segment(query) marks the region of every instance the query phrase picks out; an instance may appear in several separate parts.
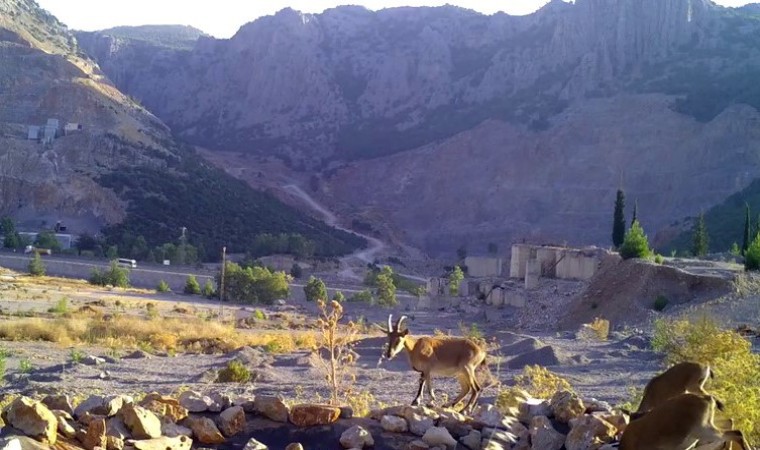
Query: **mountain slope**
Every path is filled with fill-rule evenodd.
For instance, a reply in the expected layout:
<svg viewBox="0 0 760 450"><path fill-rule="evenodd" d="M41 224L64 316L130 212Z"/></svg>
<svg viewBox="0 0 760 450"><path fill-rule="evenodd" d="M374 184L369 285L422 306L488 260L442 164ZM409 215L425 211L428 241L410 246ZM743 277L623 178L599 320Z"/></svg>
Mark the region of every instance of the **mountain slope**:
<svg viewBox="0 0 760 450"><path fill-rule="evenodd" d="M181 225L188 228L192 242L213 250L227 244L231 251L248 251L259 233L297 233L312 241L322 255L348 252L362 243L358 238L331 228L286 206L269 195L254 191L196 157L192 149L175 141L166 125L130 98L119 91L91 60L80 51L75 38L62 24L30 0L0 0L0 216L12 215L22 228L32 231L50 227L62 219L72 233L95 232L105 227L110 243L121 243L125 234L141 233L151 246L176 240ZM50 118L60 120L56 138L47 142L27 139L29 127L44 125ZM81 128L62 133L65 123L81 124ZM171 215L150 216L173 207ZM120 182L125 173L130 179Z"/></svg>
<svg viewBox="0 0 760 450"><path fill-rule="evenodd" d="M622 182L630 200L638 199L644 225L652 235L677 220L713 206L760 176L757 153L757 109L760 105L760 21L754 8L726 9L705 0L578 0L572 4L554 0L533 15L514 17L502 14L486 16L456 7L390 9L374 12L358 7L339 7L314 16L287 9L244 26L229 41L200 37L191 51L143 51L138 43L101 33L84 46L113 80L190 141L213 149L284 158L295 169L321 168L323 182L317 193L348 213L386 219L414 243L432 251L451 251L463 244L484 249L487 243L530 237L581 244L608 244L614 191Z"/></svg>

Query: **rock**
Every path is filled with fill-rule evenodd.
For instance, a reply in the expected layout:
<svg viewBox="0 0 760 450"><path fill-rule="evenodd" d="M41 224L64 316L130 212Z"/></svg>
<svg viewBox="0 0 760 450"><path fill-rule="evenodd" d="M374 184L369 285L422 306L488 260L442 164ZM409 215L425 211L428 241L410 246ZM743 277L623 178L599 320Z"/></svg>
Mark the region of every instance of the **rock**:
<svg viewBox="0 0 760 450"><path fill-rule="evenodd" d="M250 413L255 411L254 404L255 397L251 396L241 396L232 401L233 406L241 406L245 412Z"/></svg>
<svg viewBox="0 0 760 450"><path fill-rule="evenodd" d="M105 450L107 446L106 431L106 423L104 419L100 419L98 420L92 420L87 427L87 431L80 436L79 439L83 446L87 450L94 450L97 446Z"/></svg>
<svg viewBox="0 0 760 450"><path fill-rule="evenodd" d="M534 338L526 338L521 340L510 345L503 346L499 352L502 355L507 356L511 356L520 355L529 352L537 350L545 346L543 343Z"/></svg>
<svg viewBox="0 0 760 450"><path fill-rule="evenodd" d="M105 416L110 417L116 415L121 409L124 405L128 405L133 403L132 397L124 395L118 395L114 396L105 397L102 402Z"/></svg>
<svg viewBox="0 0 760 450"><path fill-rule="evenodd" d="M124 440L114 436L106 436L106 450L123 450L125 446Z"/></svg>
<svg viewBox="0 0 760 450"><path fill-rule="evenodd" d="M2 418L5 423L22 432L26 435L48 444L55 444L57 437L58 420L54 414L43 403L35 401L27 397L19 397L2 411Z"/></svg>
<svg viewBox="0 0 760 450"><path fill-rule="evenodd" d="M187 427L170 422L166 421L161 423L161 431L163 436L170 437L177 437L181 436L192 437L193 434L191 429Z"/></svg>
<svg viewBox="0 0 760 450"><path fill-rule="evenodd" d="M122 409L122 416L124 423L130 430L134 439L151 439L161 437L161 423L157 416L152 412L144 408L137 405L128 405Z"/></svg>
<svg viewBox="0 0 760 450"><path fill-rule="evenodd" d="M518 409L518 421L525 423L530 423L533 417L540 416L548 416L552 414L550 405L547 401L538 399L528 399L528 400L519 404Z"/></svg>
<svg viewBox="0 0 760 450"><path fill-rule="evenodd" d="M349 406L344 406L340 407L340 419L349 419L353 418L354 414L353 408Z"/></svg>
<svg viewBox="0 0 760 450"><path fill-rule="evenodd" d="M532 445L532 449L537 450L558 450L563 447L565 440L565 435L558 432L553 428L549 419L545 416L536 416L531 419L530 426L530 433Z"/></svg>
<svg viewBox="0 0 760 450"><path fill-rule="evenodd" d="M212 412L220 412L232 406L232 402L230 397L216 392L212 392L208 397L212 400L208 410Z"/></svg>
<svg viewBox="0 0 760 450"><path fill-rule="evenodd" d="M405 447L405 450L428 450L431 448L428 444L421 440L415 440L411 442Z"/></svg>
<svg viewBox="0 0 760 450"><path fill-rule="evenodd" d="M213 402L208 396L201 395L200 393L193 391L186 391L181 393L178 400L179 400L180 405L192 413L204 412L207 411Z"/></svg>
<svg viewBox="0 0 760 450"><path fill-rule="evenodd" d="M414 408L406 407L400 412L406 420L408 424L410 432L418 436L423 436L428 429L434 426L434 419L416 412Z"/></svg>
<svg viewBox="0 0 760 450"><path fill-rule="evenodd" d="M105 359L92 355L88 355L84 357L83 357L81 361L81 364L93 366L104 364L106 361Z"/></svg>
<svg viewBox="0 0 760 450"><path fill-rule="evenodd" d="M586 407L586 413L601 412L611 412L613 408L608 402L601 401L594 398L590 398L588 399L583 399L583 402Z"/></svg>
<svg viewBox="0 0 760 450"><path fill-rule="evenodd" d="M131 434L129 430L120 417L111 417L106 422L106 435L116 437L120 439L125 440L131 438Z"/></svg>
<svg viewBox="0 0 760 450"><path fill-rule="evenodd" d="M246 444L243 450L268 450L268 447L264 444L260 442L253 438L251 438Z"/></svg>
<svg viewBox="0 0 760 450"><path fill-rule="evenodd" d="M380 421L382 428L386 431L396 433L403 433L408 431L408 425L405 419L399 417L388 415L384 415Z"/></svg>
<svg viewBox="0 0 760 450"><path fill-rule="evenodd" d="M269 396L256 396L254 403L254 408L257 413L273 421L287 423L289 415L289 410L282 400L277 397Z"/></svg>
<svg viewBox="0 0 760 450"><path fill-rule="evenodd" d="M551 366L556 366L561 364L561 360L558 352L553 346L545 346L537 350L527 352L508 361L507 365L509 369L519 370L529 365L538 365L546 367Z"/></svg>
<svg viewBox="0 0 760 450"><path fill-rule="evenodd" d="M51 446L42 443L29 437L21 435L11 435L4 437L0 437L0 450L50 450Z"/></svg>
<svg viewBox="0 0 760 450"><path fill-rule="evenodd" d="M228 437L233 436L241 432L245 428L246 420L245 412L241 406L234 406L223 411L218 417L217 422L218 427L223 434Z"/></svg>
<svg viewBox="0 0 760 450"><path fill-rule="evenodd" d="M588 450L595 449L602 444L611 442L617 433L617 429L611 424L599 418L589 415L585 415L571 421L572 427L565 440L565 446L566 450Z"/></svg>
<svg viewBox="0 0 760 450"><path fill-rule="evenodd" d="M63 415L56 415L57 423L57 429L58 433L59 433L67 438L72 439L76 436L76 430Z"/></svg>
<svg viewBox="0 0 760 450"><path fill-rule="evenodd" d="M374 446L374 440L371 434L364 428L358 425L354 425L341 434L340 441L341 445L346 449L356 448L361 449L367 446Z"/></svg>
<svg viewBox="0 0 760 450"><path fill-rule="evenodd" d="M304 450L304 448L302 444L298 443L291 443L287 446L286 446L285 450Z"/></svg>
<svg viewBox="0 0 760 450"><path fill-rule="evenodd" d="M569 391L559 391L553 395L549 403L553 414L557 421L564 423L568 423L573 419L582 416L585 412L586 409L580 397Z"/></svg>
<svg viewBox="0 0 760 450"><path fill-rule="evenodd" d="M592 415L601 419L609 423L616 428L618 434L623 433L629 422L629 418L626 414L620 413L593 413Z"/></svg>
<svg viewBox="0 0 760 450"><path fill-rule="evenodd" d="M109 380L111 379L111 375L109 371L105 370L99 373L99 378L103 380Z"/></svg>
<svg viewBox="0 0 760 450"><path fill-rule="evenodd" d="M134 441L133 445L136 450L190 450L193 440L186 436L179 436L177 437L163 437L152 439Z"/></svg>
<svg viewBox="0 0 760 450"><path fill-rule="evenodd" d="M0 438L0 450L22 450L22 446L21 441L19 437L13 436L8 436L10 437Z"/></svg>
<svg viewBox="0 0 760 450"><path fill-rule="evenodd" d="M442 427L431 427L423 435L422 439L425 443L429 445L434 446L442 445L448 448L456 448L457 442L451 435L446 428Z"/></svg>
<svg viewBox="0 0 760 450"><path fill-rule="evenodd" d="M461 438L460 443L466 447L471 450L480 450L482 443L482 436L480 432L476 430L472 430L468 435Z"/></svg>
<svg viewBox="0 0 760 450"><path fill-rule="evenodd" d="M452 436L456 438L460 438L468 435L473 429L473 427L463 421L451 419L452 418L441 418L439 421L438 426L441 426L445 428L450 432Z"/></svg>
<svg viewBox="0 0 760 450"><path fill-rule="evenodd" d="M219 444L225 441L224 437L211 419L203 417L204 418L194 418L189 421L190 427L198 441L204 444Z"/></svg>
<svg viewBox="0 0 760 450"><path fill-rule="evenodd" d="M518 436L512 433L506 431L493 428L483 428L481 431L481 435L482 439L488 442L496 442L504 445L505 446L510 447L518 442Z"/></svg>
<svg viewBox="0 0 760 450"><path fill-rule="evenodd" d="M70 415L73 415L73 408L69 395L47 395L41 402L48 407L51 411L56 410L64 411Z"/></svg>
<svg viewBox="0 0 760 450"><path fill-rule="evenodd" d="M86 399L76 406L74 410L74 416L78 419L83 416L87 413L98 415L105 415L104 398L101 396L96 395L92 395Z"/></svg>
<svg viewBox="0 0 760 450"><path fill-rule="evenodd" d="M337 421L340 415L340 408L327 405L305 404L301 405L297 405L291 408L289 416L290 422L297 426L304 427L323 425L328 425Z"/></svg>
<svg viewBox="0 0 760 450"><path fill-rule="evenodd" d="M188 409L180 405L179 400L155 393L151 393L144 398L140 403L141 406L153 412L159 416L176 423L187 417L188 413Z"/></svg>
<svg viewBox="0 0 760 450"><path fill-rule="evenodd" d="M149 359L153 356L141 350L137 350L123 357L125 359Z"/></svg>

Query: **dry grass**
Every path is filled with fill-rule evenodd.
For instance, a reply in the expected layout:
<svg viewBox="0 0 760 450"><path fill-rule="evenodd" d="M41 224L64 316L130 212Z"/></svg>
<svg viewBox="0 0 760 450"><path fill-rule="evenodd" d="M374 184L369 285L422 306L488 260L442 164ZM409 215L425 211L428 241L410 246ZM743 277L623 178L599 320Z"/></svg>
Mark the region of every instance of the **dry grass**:
<svg viewBox="0 0 760 450"><path fill-rule="evenodd" d="M579 333L579 338L588 340L595 339L601 341L606 341L608 338L610 330L610 321L596 317L593 322L587 324L583 324Z"/></svg>
<svg viewBox="0 0 760 450"><path fill-rule="evenodd" d="M45 341L67 345L82 343L101 345L114 349L146 347L158 350L171 351L177 350L206 353L227 352L246 345L253 346L261 346L273 353L285 353L300 349L313 349L316 345L316 338L313 332L295 333L246 333L238 331L230 324L215 322L194 318L151 320L135 316L121 315L105 321L95 317L61 318L54 319L30 318L0 321L0 339L18 341Z"/></svg>

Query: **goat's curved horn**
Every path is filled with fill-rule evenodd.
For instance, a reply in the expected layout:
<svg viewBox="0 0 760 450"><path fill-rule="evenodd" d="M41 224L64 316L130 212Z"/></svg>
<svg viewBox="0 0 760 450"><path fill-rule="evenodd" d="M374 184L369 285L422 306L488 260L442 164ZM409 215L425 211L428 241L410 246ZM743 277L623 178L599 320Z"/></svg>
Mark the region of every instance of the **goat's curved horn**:
<svg viewBox="0 0 760 450"><path fill-rule="evenodd" d="M388 321L388 332L394 331L394 329L392 323L392 314L389 314Z"/></svg>
<svg viewBox="0 0 760 450"><path fill-rule="evenodd" d="M396 331L400 331L400 327L402 323L406 318L407 320L407 316L403 315L399 318L399 319L396 325Z"/></svg>

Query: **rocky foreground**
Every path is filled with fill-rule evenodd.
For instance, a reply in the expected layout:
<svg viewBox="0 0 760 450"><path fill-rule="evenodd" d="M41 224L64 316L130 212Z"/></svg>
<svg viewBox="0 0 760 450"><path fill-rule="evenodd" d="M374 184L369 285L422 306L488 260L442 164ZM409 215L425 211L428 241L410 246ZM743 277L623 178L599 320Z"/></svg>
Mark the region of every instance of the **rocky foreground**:
<svg viewBox="0 0 760 450"><path fill-rule="evenodd" d="M280 397L264 396L232 398L215 392L204 394L186 390L176 398L153 393L137 401L127 395L91 396L74 407L67 395L52 395L39 400L19 396L2 411L4 424L0 446L1 450L39 449L52 448L70 450L188 450L192 447L242 448L246 450L285 449L356 449L368 448L421 450L428 449L485 449L584 450L597 449L616 440L627 424L627 416L596 400L584 400L574 393L560 390L549 400L532 399L520 393L505 414L491 404L480 404L471 415L464 415L449 409L403 406L395 406L372 411L366 418L354 418L352 408L313 404L287 405Z"/></svg>

